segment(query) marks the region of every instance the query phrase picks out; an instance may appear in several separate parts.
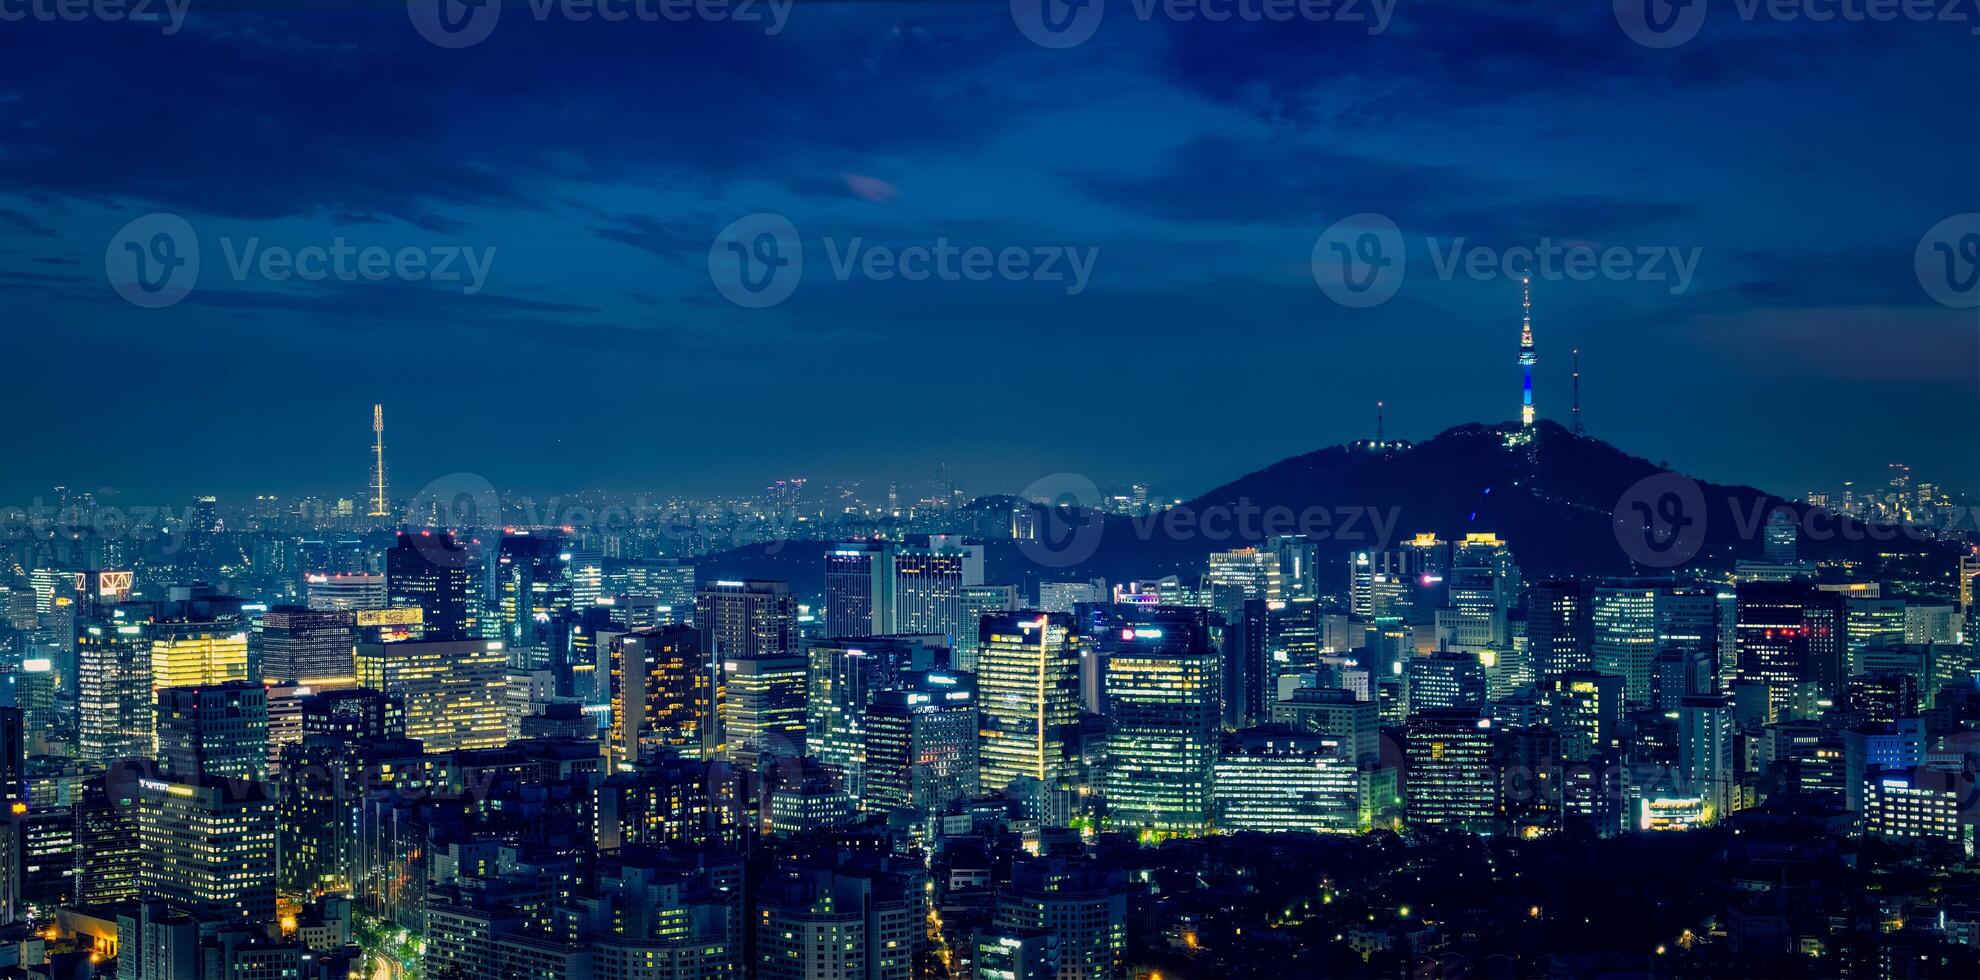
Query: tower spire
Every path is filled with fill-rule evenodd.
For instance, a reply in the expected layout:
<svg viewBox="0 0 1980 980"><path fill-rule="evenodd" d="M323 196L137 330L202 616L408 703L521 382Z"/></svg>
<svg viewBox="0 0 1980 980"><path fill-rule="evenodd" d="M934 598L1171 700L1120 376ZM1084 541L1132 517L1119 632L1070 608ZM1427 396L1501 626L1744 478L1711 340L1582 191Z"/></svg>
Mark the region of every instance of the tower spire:
<svg viewBox="0 0 1980 980"><path fill-rule="evenodd" d="M1579 386L1578 347L1572 350L1572 374L1573 386L1572 395L1573 399L1571 431L1577 435L1585 434L1579 401Z"/></svg>
<svg viewBox="0 0 1980 980"><path fill-rule="evenodd" d="M1523 429L1531 429L1535 420L1535 411L1532 388L1532 367L1537 362L1531 319L1530 274L1522 276L1522 323L1518 361L1523 370L1522 400L1520 417Z"/></svg>
<svg viewBox="0 0 1980 980"><path fill-rule="evenodd" d="M373 426L374 432L374 463L371 483L372 499L368 517L385 517L390 515L387 500L387 487L383 454L382 434L383 430L382 404L374 404Z"/></svg>

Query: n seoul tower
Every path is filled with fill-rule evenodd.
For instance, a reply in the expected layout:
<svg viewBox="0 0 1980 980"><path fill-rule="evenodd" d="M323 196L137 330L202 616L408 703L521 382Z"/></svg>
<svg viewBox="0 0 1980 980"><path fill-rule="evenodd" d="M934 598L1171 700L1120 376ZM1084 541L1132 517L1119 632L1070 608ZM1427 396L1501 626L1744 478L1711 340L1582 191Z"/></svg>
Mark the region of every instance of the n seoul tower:
<svg viewBox="0 0 1980 980"><path fill-rule="evenodd" d="M1533 399L1532 369L1537 360L1531 320L1530 274L1522 277L1522 325L1518 360L1523 372L1523 383L1521 413L1521 421L1523 429L1531 429L1535 420L1535 410Z"/></svg>

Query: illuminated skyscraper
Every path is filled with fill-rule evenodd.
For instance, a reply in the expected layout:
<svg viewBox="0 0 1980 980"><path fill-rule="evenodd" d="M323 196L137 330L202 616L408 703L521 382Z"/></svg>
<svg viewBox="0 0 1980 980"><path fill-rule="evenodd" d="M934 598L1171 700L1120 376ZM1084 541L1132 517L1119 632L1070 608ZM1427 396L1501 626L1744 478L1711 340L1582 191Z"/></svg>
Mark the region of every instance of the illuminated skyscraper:
<svg viewBox="0 0 1980 980"><path fill-rule="evenodd" d="M715 661L762 656L786 656L798 651L795 632L796 604L786 582L766 580L714 581L697 593L695 623L704 632L704 648Z"/></svg>
<svg viewBox="0 0 1980 980"><path fill-rule="evenodd" d="M152 749L153 688L150 640L132 610L112 607L106 614L85 624L76 639L79 674L78 709L80 755L86 761L103 767L122 758L149 757Z"/></svg>
<svg viewBox="0 0 1980 980"><path fill-rule="evenodd" d="M316 610L371 610L387 608L387 576L372 573L327 571L309 573L304 577L308 608Z"/></svg>
<svg viewBox="0 0 1980 980"><path fill-rule="evenodd" d="M195 775L185 781L142 780L139 784L140 805L141 879L144 894L166 900L207 923L237 923L260 928L274 922L277 849L276 804L262 784Z"/></svg>
<svg viewBox="0 0 1980 980"><path fill-rule="evenodd" d="M354 677L352 654L355 642L355 614L351 611L310 609L300 606L274 606L263 615L260 640L262 677L265 681L289 683Z"/></svg>
<svg viewBox="0 0 1980 980"><path fill-rule="evenodd" d="M836 545L826 552L825 595L826 633L828 637L875 636L895 633L895 563L898 547L890 541L869 541Z"/></svg>
<svg viewBox="0 0 1980 980"><path fill-rule="evenodd" d="M1109 724L1105 789L1110 817L1120 829L1150 829L1164 833L1200 833L1210 825L1212 807L1211 780L1221 742L1221 670L1218 652L1209 635L1209 611L1196 607L1121 607L1120 638L1105 662L1104 686Z"/></svg>
<svg viewBox="0 0 1980 980"><path fill-rule="evenodd" d="M1230 586L1241 590L1245 599L1261 599L1271 602L1283 601L1284 596L1278 554L1271 552L1262 552L1254 547L1210 554L1205 586L1212 589L1219 586Z"/></svg>
<svg viewBox="0 0 1980 980"><path fill-rule="evenodd" d="M1029 611L985 615L981 621L978 666L981 786L986 791L1001 791L1015 779L1029 778L1053 788L1066 779L1072 768L1071 731L1078 718L1080 699L1080 646L1071 616Z"/></svg>
<svg viewBox="0 0 1980 980"><path fill-rule="evenodd" d="M1406 821L1413 826L1439 825L1479 832L1490 832L1496 823L1498 811L1498 782L1490 762L1493 730L1489 719L1477 708L1436 709L1409 717L1406 733Z"/></svg>
<svg viewBox="0 0 1980 980"><path fill-rule="evenodd" d="M953 669L973 673L976 668L980 637L981 620L987 614L1014 610L1017 606L1017 587L1008 585L964 585L959 602L961 608L960 625L951 656Z"/></svg>
<svg viewBox="0 0 1980 980"><path fill-rule="evenodd" d="M938 671L908 675L898 688L878 693L864 711L864 758L862 805L867 812L883 813L903 806L927 814L956 799L979 791L979 723L975 688L971 675Z"/></svg>
<svg viewBox="0 0 1980 980"><path fill-rule="evenodd" d="M895 557L895 614L893 632L916 634L942 634L950 644L961 628L961 593L965 578L966 553L959 550L937 550L932 549L905 549Z"/></svg>
<svg viewBox="0 0 1980 980"><path fill-rule="evenodd" d="M406 708L405 736L422 741L427 751L435 753L457 749L499 747L507 742L507 721L504 703L507 664L500 643L481 640L421 641L390 643L359 643L355 656L359 685L403 698Z"/></svg>
<svg viewBox="0 0 1980 980"><path fill-rule="evenodd" d="M1657 586L1645 584L1609 583L1597 585L1592 591L1590 653L1594 669L1624 678L1626 699L1631 705L1644 706L1651 702L1651 667L1658 650L1656 619Z"/></svg>
<svg viewBox="0 0 1980 980"><path fill-rule="evenodd" d="M612 640L611 660L616 696L613 702L612 739L616 758L627 765L655 752L668 749L688 758L704 758L714 747L713 729L716 707L713 694L713 672L703 652L701 631L689 626L675 624L619 635Z"/></svg>
<svg viewBox="0 0 1980 980"><path fill-rule="evenodd" d="M248 680L248 634L246 625L236 617L209 620L192 618L159 619L145 625L145 633L150 638L152 689L213 685Z"/></svg>
<svg viewBox="0 0 1980 980"><path fill-rule="evenodd" d="M481 564L447 532L420 531L417 535L401 532L395 547L385 552L387 602L390 607L419 607L422 611L422 635L424 639L457 640L479 636L480 601L476 581Z"/></svg>
<svg viewBox="0 0 1980 980"><path fill-rule="evenodd" d="M1526 620L1529 646L1536 672L1543 677L1568 671L1588 669L1591 665L1590 646L1593 629L1588 588L1584 583L1570 580L1539 582L1528 591Z"/></svg>
<svg viewBox="0 0 1980 980"><path fill-rule="evenodd" d="M948 637L939 634L918 636L832 638L811 644L807 652L806 751L844 779L847 790L856 797L862 792L861 776L866 740L863 727L867 708L880 692L897 689L910 672L931 670Z"/></svg>
<svg viewBox="0 0 1980 980"><path fill-rule="evenodd" d="M265 778L268 767L268 715L266 690L259 684L242 681L208 686L168 688L158 691L156 722L160 771L176 781L191 782L201 775L240 780Z"/></svg>
<svg viewBox="0 0 1980 980"><path fill-rule="evenodd" d="M719 700L723 751L729 761L739 766L757 768L765 755L788 759L804 755L806 740L805 726L807 665L804 656L787 654L728 658L720 661L722 690Z"/></svg>
<svg viewBox="0 0 1980 980"><path fill-rule="evenodd" d="M496 585L502 641L506 645L509 665L524 669L543 669L549 667L550 644L546 635L548 624L571 608L569 583L565 574L561 539L552 536L525 533L504 535L498 548L496 564Z"/></svg>

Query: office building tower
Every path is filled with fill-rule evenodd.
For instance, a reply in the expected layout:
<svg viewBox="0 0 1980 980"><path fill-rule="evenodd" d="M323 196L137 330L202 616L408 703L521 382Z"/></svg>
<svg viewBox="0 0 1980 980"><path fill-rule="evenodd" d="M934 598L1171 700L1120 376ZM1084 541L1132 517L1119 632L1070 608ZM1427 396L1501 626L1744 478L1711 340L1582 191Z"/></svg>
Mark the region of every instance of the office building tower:
<svg viewBox="0 0 1980 980"><path fill-rule="evenodd" d="M269 748L267 692L261 685L243 681L209 686L170 688L159 690L156 713L158 757L161 773L171 779L191 782L202 776L241 780L259 780L267 776Z"/></svg>
<svg viewBox="0 0 1980 980"><path fill-rule="evenodd" d="M337 571L310 572L304 577L307 607L314 610L336 610L349 611L382 609L388 607L386 575L373 573Z"/></svg>
<svg viewBox="0 0 1980 980"><path fill-rule="evenodd" d="M715 748L714 724L717 707L714 694L714 672L702 648L702 633L693 626L670 625L618 635L611 642L612 686L616 694L612 702L612 743L616 760L628 764L663 751L691 758L706 758Z"/></svg>
<svg viewBox="0 0 1980 980"><path fill-rule="evenodd" d="M1676 649L1704 661L1716 678L1718 669L1719 605L1716 589L1692 586L1668 586L1658 590L1655 605L1657 644L1659 651Z"/></svg>
<svg viewBox="0 0 1980 980"><path fill-rule="evenodd" d="M802 656L786 654L724 659L720 663L722 683L718 700L723 752L728 760L741 767L762 770L768 757L790 759L805 755L805 735L807 660Z"/></svg>
<svg viewBox="0 0 1980 980"><path fill-rule="evenodd" d="M1194 607L1124 607L1119 639L1104 665L1105 699L1109 720L1105 790L1110 818L1117 827L1153 830L1158 833L1200 833L1211 824L1210 780L1220 746L1220 657L1211 637L1208 611Z"/></svg>
<svg viewBox="0 0 1980 980"><path fill-rule="evenodd" d="M1592 671L1572 671L1544 679L1539 686L1539 708L1544 721L1559 734L1561 754L1566 761L1584 762L1603 754L1618 752L1622 747L1622 724L1625 711L1626 680L1618 675Z"/></svg>
<svg viewBox="0 0 1980 980"><path fill-rule="evenodd" d="M581 548L569 548L558 555L563 568L569 607L574 610L583 610L595 605L607 594L606 584L605 555L600 550Z"/></svg>
<svg viewBox="0 0 1980 980"><path fill-rule="evenodd" d="M961 550L911 549L903 549L894 559L895 573L894 595L896 611L890 632L943 635L951 645L962 624L961 593L964 583L964 569L967 553Z"/></svg>
<svg viewBox="0 0 1980 980"><path fill-rule="evenodd" d="M1393 616L1407 621L1410 605L1419 596L1418 581L1424 573L1425 550L1411 548L1397 548L1389 550L1357 550L1349 555L1349 610L1359 620L1367 622L1379 617Z"/></svg>
<svg viewBox="0 0 1980 980"><path fill-rule="evenodd" d="M1438 613L1439 634L1449 636L1445 646L1457 650L1506 652L1511 648L1510 611L1517 603L1521 588L1520 572L1507 545L1494 534L1472 532L1455 545L1452 565L1447 574L1447 607Z"/></svg>
<svg viewBox="0 0 1980 980"><path fill-rule="evenodd" d="M359 643L355 661L360 686L401 698L406 707L406 736L423 742L427 751L435 753L459 749L499 747L507 741L507 717L504 705L507 663L500 643L482 640L438 641L421 640L387 644Z"/></svg>
<svg viewBox="0 0 1980 980"><path fill-rule="evenodd" d="M1788 565L1797 562L1797 540L1799 529L1799 520L1792 511L1784 507L1774 510L1769 516L1763 529L1763 560L1769 563Z"/></svg>
<svg viewBox="0 0 1980 980"><path fill-rule="evenodd" d="M1054 789L1070 775L1073 763L1071 731L1078 719L1080 700L1080 641L1071 615L1028 611L986 615L981 622L978 668L978 699L981 726L980 761L981 787L986 791L1001 791L1016 779L1029 779Z"/></svg>
<svg viewBox="0 0 1980 980"><path fill-rule="evenodd" d="M1846 636L1844 677L1861 673L1866 651L1874 646L1886 646L1906 643L1907 603L1902 599L1844 593L1844 608Z"/></svg>
<svg viewBox="0 0 1980 980"><path fill-rule="evenodd" d="M1704 800L1711 810L1706 823L1721 818L1731 809L1736 781L1733 766L1734 723L1731 698L1723 695L1694 695L1683 699L1679 711L1679 767L1685 790Z"/></svg>
<svg viewBox="0 0 1980 980"><path fill-rule="evenodd" d="M1264 552L1256 548L1244 548L1210 554L1205 587L1231 586L1240 589L1246 599L1262 599L1272 603L1285 599L1279 559L1276 553Z"/></svg>
<svg viewBox="0 0 1980 980"><path fill-rule="evenodd" d="M153 721L153 688L151 666L151 643L141 623L117 610L86 623L77 635L79 749L82 760L104 767L120 759L148 757L152 749Z"/></svg>
<svg viewBox="0 0 1980 980"><path fill-rule="evenodd" d="M896 581L895 562L899 547L891 542L873 541L836 545L826 552L825 595L826 633L828 637L871 636L895 633L896 598L894 592Z"/></svg>
<svg viewBox="0 0 1980 980"><path fill-rule="evenodd" d="M935 669L945 652L947 636L943 634L837 638L811 643L807 652L806 749L821 765L839 775L855 798L861 794L861 773L866 740L863 728L866 708L880 692L898 688L908 672Z"/></svg>
<svg viewBox="0 0 1980 980"><path fill-rule="evenodd" d="M91 777L84 785L82 796L74 805L75 862L74 867L74 891L77 904L87 907L107 905L139 897L141 866L139 834L139 770L133 766L119 766Z"/></svg>
<svg viewBox="0 0 1980 980"><path fill-rule="evenodd" d="M1313 541L1301 535L1272 535L1267 540L1266 549L1277 556L1282 590L1287 599L1316 598L1319 590L1317 547Z"/></svg>
<svg viewBox="0 0 1980 980"><path fill-rule="evenodd" d="M660 617L653 625L693 622L697 582L695 566L679 559L655 558L621 561L607 565L607 583L617 594L653 599Z"/></svg>
<svg viewBox="0 0 1980 980"><path fill-rule="evenodd" d="M869 813L884 813L904 807L923 814L935 812L954 800L977 793L979 786L979 719L974 676L941 670L908 674L897 687L877 693L864 710L864 765L861 792L862 807Z"/></svg>
<svg viewBox="0 0 1980 980"><path fill-rule="evenodd" d="M524 532L504 535L498 547L495 568L495 599L500 628L499 638L506 648L508 665L524 670L543 669L550 667L550 642L544 627L572 609L570 583L566 575L564 543L560 537Z"/></svg>
<svg viewBox="0 0 1980 980"><path fill-rule="evenodd" d="M998 930L978 930L974 935L971 957L975 980L1057 980L1059 973L1057 936L1047 932L1029 932L1017 933Z"/></svg>
<svg viewBox="0 0 1980 980"><path fill-rule="evenodd" d="M1498 782L1491 762L1493 728L1489 718L1478 708L1434 709L1410 716L1406 727L1405 818L1414 827L1442 826L1488 834L1495 828L1498 812Z"/></svg>
<svg viewBox="0 0 1980 980"><path fill-rule="evenodd" d="M1404 677L1407 712L1413 714L1435 709L1483 705L1488 696L1485 671L1477 654L1454 651L1440 651L1428 655L1413 657L1405 662Z"/></svg>
<svg viewBox="0 0 1980 980"><path fill-rule="evenodd" d="M422 639L461 640L480 636L480 598L477 580L481 565L476 555L455 540L450 532L423 530L417 533L400 532L395 546L384 553L388 607L418 607L421 611Z"/></svg>
<svg viewBox="0 0 1980 980"><path fill-rule="evenodd" d="M1227 736L1212 779L1217 827L1224 831L1357 833L1375 829L1395 829L1401 802L1395 771L1357 765L1352 745L1332 735L1315 732L1291 732L1274 728L1254 728Z"/></svg>
<svg viewBox="0 0 1980 980"><path fill-rule="evenodd" d="M1956 571L1959 609L1966 614L1969 621L1977 619L1976 611L1976 596L1980 596L1980 545L1970 546L1967 552L1960 555Z"/></svg>
<svg viewBox="0 0 1980 980"><path fill-rule="evenodd" d="M1354 692L1342 689L1316 688L1300 688L1274 704L1271 719L1273 725L1286 727L1295 732L1325 735L1339 742L1348 759L1358 767L1372 767L1379 762L1379 735L1377 705L1371 701L1357 699Z"/></svg>
<svg viewBox="0 0 1980 980"><path fill-rule="evenodd" d="M10 804L24 801L27 797L25 778L27 747L24 713L19 707L0 707L0 804Z"/></svg>
<svg viewBox="0 0 1980 980"><path fill-rule="evenodd" d="M154 619L144 625L144 631L150 643L152 685L154 690L169 687L201 686L248 680L249 637L246 624L236 616L213 618L189 614L175 614Z"/></svg>
<svg viewBox="0 0 1980 980"><path fill-rule="evenodd" d="M263 784L198 776L188 781L139 781L139 828L142 892L188 912L203 923L265 927L275 920L275 876L277 857L276 805Z"/></svg>
<svg viewBox="0 0 1980 980"><path fill-rule="evenodd" d="M1864 813L1864 787L1882 772L1907 770L1925 764L1928 740L1923 719L1914 717L1887 723L1865 724L1842 731L1844 805L1851 813Z"/></svg>
<svg viewBox="0 0 1980 980"><path fill-rule="evenodd" d="M798 609L786 583L766 580L711 582L697 594L695 623L704 633L704 649L714 661L760 657L784 657L797 652L795 621Z"/></svg>
<svg viewBox="0 0 1980 980"><path fill-rule="evenodd" d="M264 681L310 684L328 681L346 681L354 676L355 612L343 610L316 610L301 606L277 605L263 614L259 645L261 674Z"/></svg>
<svg viewBox="0 0 1980 980"><path fill-rule="evenodd" d="M1018 606L1016 585L964 585L959 599L960 613L960 626L950 658L954 669L973 673L976 668L981 621L988 614L1015 610Z"/></svg>
<svg viewBox="0 0 1980 980"><path fill-rule="evenodd" d="M1594 586L1590 600L1592 632L1590 639L1590 655L1595 670L1624 678L1626 701L1633 706L1647 706L1651 699L1651 667L1658 650L1656 611L1658 587L1651 584L1604 583Z"/></svg>
<svg viewBox="0 0 1980 980"><path fill-rule="evenodd" d="M1817 698L1840 694L1842 663L1845 655L1843 597L1800 582L1748 582L1739 584L1736 595L1737 678L1767 685L1770 720L1810 716Z"/></svg>

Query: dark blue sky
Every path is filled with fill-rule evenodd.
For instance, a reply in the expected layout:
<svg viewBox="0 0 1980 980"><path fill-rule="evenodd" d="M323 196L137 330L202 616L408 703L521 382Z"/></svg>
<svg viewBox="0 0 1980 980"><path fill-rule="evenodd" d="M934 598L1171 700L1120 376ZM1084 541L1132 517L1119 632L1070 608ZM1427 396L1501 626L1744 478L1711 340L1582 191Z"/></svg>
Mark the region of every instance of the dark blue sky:
<svg viewBox="0 0 1980 980"><path fill-rule="evenodd" d="M945 460L974 492L1014 489L1061 469L1192 492L1282 457L1371 433L1374 401L1387 400L1389 433L1411 437L1516 414L1518 285L1436 273L1432 250L1554 242L1699 251L1693 281L1541 281L1534 291L1540 413L1566 418L1569 349L1582 348L1584 416L1593 435L1701 476L1795 493L1909 462L1920 479L1980 488L1980 322L1928 296L1913 265L1921 236L1948 216L1980 210L1980 39L1957 23L1750 23L1719 2L1694 41L1661 51L1631 41L1606 3L1401 3L1382 35L1342 23L1141 23L1128 0L1112 1L1089 41L1057 51L1027 41L1006 3L800 3L776 37L761 24L541 22L515 3L483 43L452 51L422 40L402 6L279 13L194 4L176 35L140 24L0 23L0 494L13 503L60 482L170 500L195 492L359 493L366 469L370 403L384 401L397 486L467 469L515 491L748 489L776 477L923 481ZM862 244L1098 248L1089 285L834 279L828 251ZM483 289L428 282L234 279L227 249L329 245L495 249ZM157 210L181 215L199 235L202 277L182 303L144 310L123 301L107 280L105 252L126 222ZM710 281L709 243L738 217L784 214L802 237L806 271L791 298L763 310L732 305ZM1349 310L1315 286L1314 241L1333 221L1367 211L1388 216L1409 247L1408 276L1388 303Z"/></svg>

